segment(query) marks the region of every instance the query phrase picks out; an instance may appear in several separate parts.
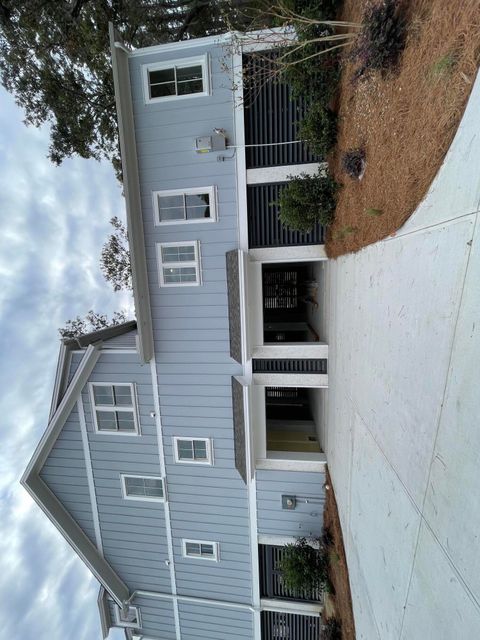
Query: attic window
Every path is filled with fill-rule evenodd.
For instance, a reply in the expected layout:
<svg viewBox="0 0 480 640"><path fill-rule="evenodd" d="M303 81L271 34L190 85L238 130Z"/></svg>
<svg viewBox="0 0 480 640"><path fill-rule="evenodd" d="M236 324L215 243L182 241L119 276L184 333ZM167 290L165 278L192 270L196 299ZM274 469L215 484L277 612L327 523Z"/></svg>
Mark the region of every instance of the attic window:
<svg viewBox="0 0 480 640"><path fill-rule="evenodd" d="M122 494L124 499L134 500L157 501L165 501L163 479L158 476L145 476L121 474L121 478Z"/></svg>
<svg viewBox="0 0 480 640"><path fill-rule="evenodd" d="M105 432L114 433L118 435L136 435L138 432L138 420L137 416L134 385L130 383L90 383L90 393L95 429L98 432Z"/></svg>
<svg viewBox="0 0 480 640"><path fill-rule="evenodd" d="M215 200L215 192L214 187L204 187L202 188L194 188L175 190L159 191L153 192L153 202L155 214L155 225L164 225L184 223L199 223L215 221L216 217Z"/></svg>
<svg viewBox="0 0 480 640"><path fill-rule="evenodd" d="M137 629L141 628L141 621L140 612L138 608L133 606L128 606L126 610L121 608L117 605L115 608L115 626L120 626L118 627Z"/></svg>
<svg viewBox="0 0 480 640"><path fill-rule="evenodd" d="M163 101L173 100L209 94L208 70L207 57L201 56L186 59L160 63L155 63L142 66L143 73L145 100L146 103L153 103Z"/></svg>
<svg viewBox="0 0 480 640"><path fill-rule="evenodd" d="M191 463L212 465L213 464L212 455L211 439L206 438L174 437L174 448L175 462L180 463Z"/></svg>
<svg viewBox="0 0 480 640"><path fill-rule="evenodd" d="M205 559L213 561L218 561L218 542L210 542L195 540L190 540L184 539L182 541L183 555L184 557Z"/></svg>

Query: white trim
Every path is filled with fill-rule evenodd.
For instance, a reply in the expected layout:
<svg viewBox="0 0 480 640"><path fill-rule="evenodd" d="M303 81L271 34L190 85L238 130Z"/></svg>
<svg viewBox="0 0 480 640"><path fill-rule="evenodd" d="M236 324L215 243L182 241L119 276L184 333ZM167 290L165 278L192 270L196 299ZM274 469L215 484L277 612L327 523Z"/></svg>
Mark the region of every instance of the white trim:
<svg viewBox="0 0 480 640"><path fill-rule="evenodd" d="M103 556L103 548L96 495L92 464L89 445L82 395L80 394L77 401L77 409L79 416L80 429L84 454L86 469L87 480L89 491L95 537L98 550Z"/></svg>
<svg viewBox="0 0 480 640"><path fill-rule="evenodd" d="M217 191L215 186L209 186L205 187L197 187L178 189L152 191L152 195L154 216L154 225L159 226L212 223L217 221ZM209 197L210 218L188 219L179 219L162 221L160 218L158 202L158 196L162 197L184 195L203 195L206 193Z"/></svg>
<svg viewBox="0 0 480 640"><path fill-rule="evenodd" d="M139 607L131 605L127 605L129 610L134 609L137 621L137 623L131 623L124 621L120 620L120 608L117 604L114 608L114 618L115 626L127 629L141 629L142 627L141 613Z"/></svg>
<svg viewBox="0 0 480 640"><path fill-rule="evenodd" d="M111 382L89 382L88 386L90 399L92 416L95 432L102 435L136 436L140 435L140 426L138 416L138 406L136 390L136 385L133 383ZM129 387L131 392L132 406L102 405L95 405L94 386L103 386L107 387L120 386ZM129 412L133 413L135 431L127 431L100 429L98 425L96 412L97 410L111 412Z"/></svg>
<svg viewBox="0 0 480 640"><path fill-rule="evenodd" d="M272 358L326 359L328 358L328 344L321 342L284 342L282 343L269 343L256 346L253 348L252 357L261 359Z"/></svg>
<svg viewBox="0 0 480 640"><path fill-rule="evenodd" d="M298 387L328 388L328 374L301 374L279 373L253 373L253 382L255 385L268 386Z"/></svg>
<svg viewBox="0 0 480 640"><path fill-rule="evenodd" d="M326 168L327 163L306 163L302 164L281 166L250 169L246 170L246 180L248 185L253 184L262 184L282 182L288 182L290 178L305 174L311 176L316 175L321 168Z"/></svg>
<svg viewBox="0 0 480 640"><path fill-rule="evenodd" d="M188 559L213 561L218 563L219 559L219 542L201 540L195 539L182 539L182 556ZM186 547L187 543L202 545L208 545L212 547L213 551L213 556L204 555L188 554Z"/></svg>
<svg viewBox="0 0 480 640"><path fill-rule="evenodd" d="M248 604L228 601L218 600L193 596L173 595L169 593L158 592L143 590L136 590L133 594L133 596L139 596L149 598L155 598L174 601L172 602L189 602L195 604L200 604L245 610L250 611L254 611L254 607Z"/></svg>
<svg viewBox="0 0 480 640"><path fill-rule="evenodd" d="M174 287L199 286L202 284L201 269L200 246L199 241L191 241L169 242L168 243L160 242L156 242L156 248L159 283L159 287ZM194 261L173 262L163 263L162 248L167 247L172 247L175 246L186 246L194 248ZM164 279L164 268L169 268L195 267L196 282L182 282L166 283Z"/></svg>
<svg viewBox="0 0 480 640"><path fill-rule="evenodd" d="M181 436L173 436L173 447L175 463L180 464L185 464L206 465L211 466L214 464L213 449L213 444L212 439L208 438ZM178 440L191 442L198 441L206 443L206 450L207 458L206 460L198 459L180 459L178 453Z"/></svg>
<svg viewBox="0 0 480 640"><path fill-rule="evenodd" d="M288 544L292 544L297 541L297 537L293 536L279 535L268 534L264 534L258 533L258 545L279 546L284 546Z"/></svg>
<svg viewBox="0 0 480 640"><path fill-rule="evenodd" d="M211 95L211 87L209 61L209 56L205 53L204 55L159 62L154 62L142 65L141 70L143 82L144 101L146 105L207 96ZM150 95L150 88L149 73L153 71L190 67L195 66L202 66L202 81L203 91L186 94L178 94L152 98ZM175 78L174 82L177 90L177 82Z"/></svg>
<svg viewBox="0 0 480 640"><path fill-rule="evenodd" d="M301 245L299 246L277 247L250 249L248 254L250 259L255 262L268 263L308 262L324 261L328 260L324 245Z"/></svg>
<svg viewBox="0 0 480 640"><path fill-rule="evenodd" d="M113 355L126 355L124 354L133 355L139 355L138 349L129 347L130 348L120 348L118 347L114 348L110 348L104 345L100 350L100 355L104 354ZM75 349L70 352L72 355L77 354L81 354L85 353L85 348L80 349Z"/></svg>
<svg viewBox="0 0 480 640"><path fill-rule="evenodd" d="M257 459L255 465L258 470L302 471L305 472L325 472L326 468L326 455L321 453L311 454L303 454L303 452L273 452L267 451L267 458ZM302 455L318 456L316 459L301 459Z"/></svg>
<svg viewBox="0 0 480 640"><path fill-rule="evenodd" d="M269 599L261 599L260 607L262 611L273 611L291 613L315 617L319 617L323 610L323 605L318 603L310 603L294 601Z"/></svg>
<svg viewBox="0 0 480 640"><path fill-rule="evenodd" d="M166 535L172 596L174 600L173 606L176 640L181 640L180 618L176 596L177 592L175 570L175 563L169 503L165 500L164 504L165 526ZM150 365L155 413L155 421L160 469L162 475L165 479L166 474L165 455L163 437L163 429L161 420L160 403L158 385L157 370L154 351ZM166 488L166 479L164 482L164 488Z"/></svg>
<svg viewBox="0 0 480 640"><path fill-rule="evenodd" d="M120 479L122 494L122 498L126 500L140 501L157 502L157 503L166 501L166 494L164 478L160 476L157 476L144 474L120 473ZM162 485L162 497L150 496L129 495L127 492L126 482L126 478L134 478L160 480Z"/></svg>
<svg viewBox="0 0 480 640"><path fill-rule="evenodd" d="M233 75L233 84L234 88L233 97L233 111L236 153L235 155L236 171L236 187L239 244L239 248L244 251L248 251L248 225L247 202L246 158L243 95L243 67L242 56L241 53L232 55Z"/></svg>

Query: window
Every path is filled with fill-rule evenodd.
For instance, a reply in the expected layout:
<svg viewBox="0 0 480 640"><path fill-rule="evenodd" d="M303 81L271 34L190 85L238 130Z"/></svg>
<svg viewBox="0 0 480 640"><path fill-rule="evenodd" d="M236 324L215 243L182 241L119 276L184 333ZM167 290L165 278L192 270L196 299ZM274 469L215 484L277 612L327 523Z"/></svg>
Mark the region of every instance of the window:
<svg viewBox="0 0 480 640"><path fill-rule="evenodd" d="M157 256L159 271L159 276L160 286L191 286L200 285L199 243L195 241L186 243L179 242L173 243L157 243Z"/></svg>
<svg viewBox="0 0 480 640"><path fill-rule="evenodd" d="M133 606L129 606L126 610L121 609L117 604L114 609L115 613L115 625L125 628L133 628L137 629L141 628L141 621L140 612L138 608Z"/></svg>
<svg viewBox="0 0 480 640"><path fill-rule="evenodd" d="M188 463L205 464L209 465L213 464L212 448L210 439L203 438L173 437L175 461L178 463Z"/></svg>
<svg viewBox="0 0 480 640"><path fill-rule="evenodd" d="M218 543L195 540L187 540L182 540L183 554L185 557L192 558L198 558L215 561L218 561Z"/></svg>
<svg viewBox="0 0 480 640"><path fill-rule="evenodd" d="M153 203L155 215L155 224L159 225L185 223L191 223L210 222L215 221L216 217L215 196L215 191L214 187L205 187L203 188L194 188L182 190L174 190L153 192Z"/></svg>
<svg viewBox="0 0 480 640"><path fill-rule="evenodd" d="M123 499L153 501L165 501L163 479L158 476L145 476L121 474L121 482Z"/></svg>
<svg viewBox="0 0 480 640"><path fill-rule="evenodd" d="M94 420L95 430L98 432L105 432L114 433L118 435L135 435L139 433L134 384L129 383L90 383L90 395Z"/></svg>
<svg viewBox="0 0 480 640"><path fill-rule="evenodd" d="M143 75L145 102L150 103L209 95L210 91L208 71L208 56L202 56L164 63L155 63L143 66Z"/></svg>

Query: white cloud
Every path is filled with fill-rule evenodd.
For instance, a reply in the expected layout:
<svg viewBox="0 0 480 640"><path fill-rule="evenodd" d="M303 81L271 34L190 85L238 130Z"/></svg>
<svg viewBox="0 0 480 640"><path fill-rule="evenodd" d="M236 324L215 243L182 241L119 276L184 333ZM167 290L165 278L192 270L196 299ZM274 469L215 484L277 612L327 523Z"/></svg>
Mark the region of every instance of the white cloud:
<svg viewBox="0 0 480 640"><path fill-rule="evenodd" d="M98 586L79 559L18 483L20 477L47 423L58 345L57 329L69 318L86 313L90 308L110 314L116 309L131 305L130 296L112 293L102 278L98 263L101 246L110 230L109 219L114 215L122 215L124 207L119 188L109 165L78 159L69 160L58 169L47 160L48 130L27 129L22 123L22 114L7 93L0 89L0 214L2 230L0 237L0 348L2 356L0 364L2 439L0 450L0 498L2 502L2 517L0 521L0 570L4 587L0 601L3 635L28 640L95 640L101 637L96 606Z"/></svg>

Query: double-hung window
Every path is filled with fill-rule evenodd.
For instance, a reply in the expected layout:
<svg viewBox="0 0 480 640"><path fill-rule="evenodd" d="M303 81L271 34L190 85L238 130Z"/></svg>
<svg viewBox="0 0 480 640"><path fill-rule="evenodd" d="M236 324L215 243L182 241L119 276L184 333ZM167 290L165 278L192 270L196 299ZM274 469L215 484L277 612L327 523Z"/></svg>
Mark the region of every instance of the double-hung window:
<svg viewBox="0 0 480 640"><path fill-rule="evenodd" d="M122 495L124 499L152 501L165 501L165 496L163 479L158 476L146 476L126 474L121 474L121 481Z"/></svg>
<svg viewBox="0 0 480 640"><path fill-rule="evenodd" d="M157 243L157 259L159 271L159 282L161 287L172 286L193 286L201 284L199 243L196 240L191 242Z"/></svg>
<svg viewBox="0 0 480 640"><path fill-rule="evenodd" d="M135 391L134 385L130 383L90 383L90 399L91 399L95 430L102 433L104 432L113 433L124 435L135 435L139 433Z"/></svg>
<svg viewBox="0 0 480 640"><path fill-rule="evenodd" d="M206 438L173 437L175 462L180 463L191 463L211 465L213 462L212 448L210 439Z"/></svg>
<svg viewBox="0 0 480 640"><path fill-rule="evenodd" d="M192 188L180 190L175 190L159 191L153 192L153 202L156 225L163 225L185 223L190 223L211 222L216 220L215 192L214 187L204 187L202 188Z"/></svg>
<svg viewBox="0 0 480 640"><path fill-rule="evenodd" d="M154 63L143 66L143 76L145 103L152 103L208 95L210 94L208 67L208 57L204 56L189 58L168 62Z"/></svg>
<svg viewBox="0 0 480 640"><path fill-rule="evenodd" d="M217 542L183 539L182 542L183 557L204 559L214 561L218 561L219 557L219 551Z"/></svg>

